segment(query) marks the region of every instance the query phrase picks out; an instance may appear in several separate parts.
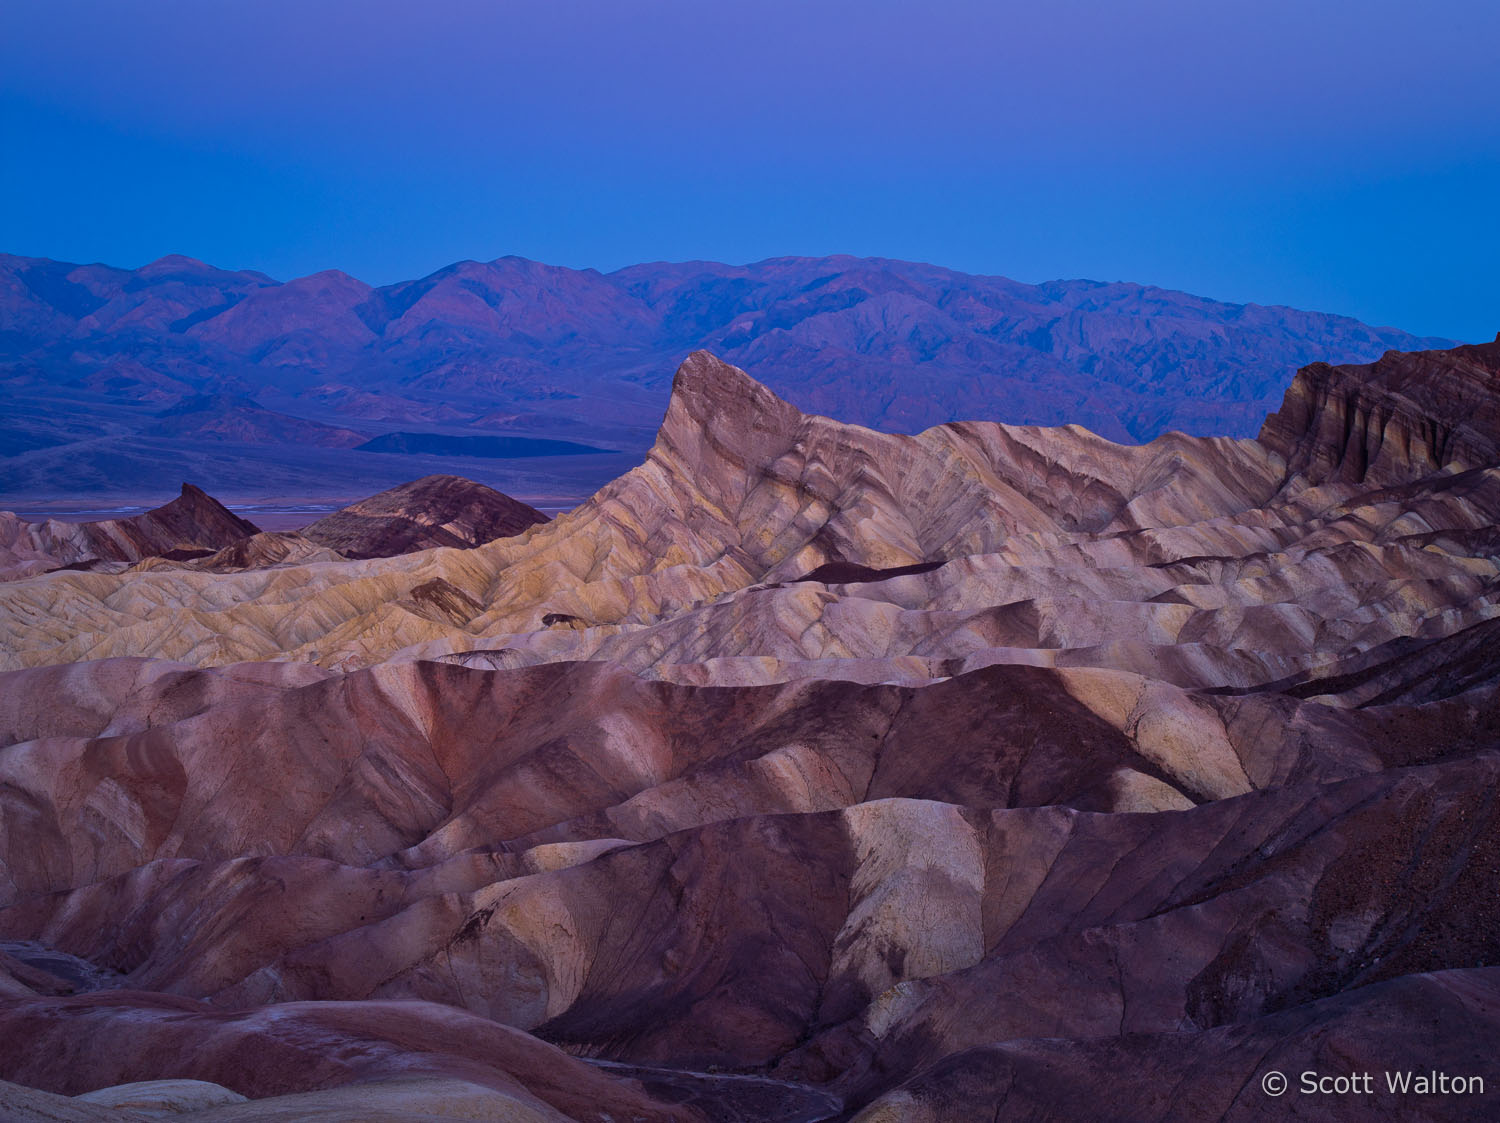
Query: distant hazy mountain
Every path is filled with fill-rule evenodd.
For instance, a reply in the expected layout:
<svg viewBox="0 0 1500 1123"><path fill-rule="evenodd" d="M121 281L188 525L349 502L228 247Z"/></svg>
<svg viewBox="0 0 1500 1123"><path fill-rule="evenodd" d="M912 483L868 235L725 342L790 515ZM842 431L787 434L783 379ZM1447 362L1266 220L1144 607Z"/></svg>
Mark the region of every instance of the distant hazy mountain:
<svg viewBox="0 0 1500 1123"><path fill-rule="evenodd" d="M1370 361L1389 349L1412 350L1449 344L1322 313L1219 302L1146 286L1068 280L1034 285L878 258L781 258L744 266L703 263L637 265L607 275L514 259L457 263L421 279L376 289L336 271L279 283L260 273L226 271L176 255L135 270L0 255L0 391L9 409L0 438L0 495L141 490L182 476L173 461L185 455L204 484L226 492L306 490L313 474L324 491L355 493L442 468L525 492L526 464L437 455L408 465L400 457L465 444L411 440L411 434L538 437L640 453L660 419L672 371L686 354L702 346L747 369L800 407L883 429L913 431L959 417L1042 424L1078 423L1116 440L1145 440L1172 428L1196 434L1252 434L1303 363ZM560 457L536 471L585 491L620 471L619 457L562 465ZM380 457L348 448L396 432L408 435L374 446L396 450Z"/></svg>

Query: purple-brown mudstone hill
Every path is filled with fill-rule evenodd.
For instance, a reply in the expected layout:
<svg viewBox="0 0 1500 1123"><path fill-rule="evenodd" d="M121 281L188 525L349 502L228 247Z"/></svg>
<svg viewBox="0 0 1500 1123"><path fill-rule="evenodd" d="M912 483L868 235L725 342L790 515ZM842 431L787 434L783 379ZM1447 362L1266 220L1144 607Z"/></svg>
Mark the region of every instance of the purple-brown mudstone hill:
<svg viewBox="0 0 1500 1123"><path fill-rule="evenodd" d="M699 263L637 265L608 274L543 265L517 258L457 263L422 279L376 288L334 271L279 284L260 273L227 271L175 256L136 270L0 256L0 387L18 407L0 426L0 495L122 492L158 481L165 466L191 454L194 479L212 491L293 493L316 477L332 495L391 485L431 471L473 476L512 492L525 490L526 456L560 454L543 469L587 494L627 468L650 443L670 369L700 347L754 371L766 385L801 408L889 431L913 432L953 419L1084 426L1114 440L1145 440L1167 431L1248 436L1277 401L1297 368L1312 361L1354 362L1445 343L1318 312L1219 302L1147 286L1072 280L1033 285L904 262L846 257L773 259L746 266ZM474 442L435 440L483 436L558 442L490 453ZM624 458L587 459L594 449L624 450Z"/></svg>
<svg viewBox="0 0 1500 1123"><path fill-rule="evenodd" d="M184 484L178 499L134 517L92 522L28 521L0 511L0 581L19 579L59 569L118 573L139 562L174 563L182 567L216 572L309 560L315 557L361 559L394 556L439 546L472 548L546 522L548 517L526 504L480 484L454 476L428 476L350 504L293 533L265 533L191 484Z"/></svg>
<svg viewBox="0 0 1500 1123"><path fill-rule="evenodd" d="M153 557L185 559L205 556L259 532L259 527L233 513L197 487L184 483L177 499L138 515L110 520L72 523L53 519L31 523L8 512L0 512L0 579L13 578L60 568L92 569L108 563L130 563Z"/></svg>
<svg viewBox="0 0 1500 1123"><path fill-rule="evenodd" d="M301 529L302 536L351 558L387 557L440 546L472 548L499 538L511 537L548 520L547 516L530 506L497 491L461 477L433 475L394 488L348 506Z"/></svg>
<svg viewBox="0 0 1500 1123"><path fill-rule="evenodd" d="M210 558L150 559L119 571L55 571L0 585L0 1118L105 1121L119 1104L213 1121L489 1118L544 1123L964 1123L973 1120L1262 1120L1491 1119L1500 1013L1500 345L1305 367L1257 440L1164 435L1145 445L1118 445L1085 430L960 421L907 437L806 413L713 353L693 352L676 370L664 418L643 461L569 513L481 544L357 560L298 536L310 554L261 560L246 539ZM466 500L443 524L424 495L473 497L473 486L426 480L353 509L429 513L427 534L479 537ZM1368 1097L1313 1100L1296 1083L1304 1072L1378 1074ZM1384 1071L1463 1077L1463 1092L1391 1093ZM1262 1081L1275 1070L1294 1082L1274 1103Z"/></svg>

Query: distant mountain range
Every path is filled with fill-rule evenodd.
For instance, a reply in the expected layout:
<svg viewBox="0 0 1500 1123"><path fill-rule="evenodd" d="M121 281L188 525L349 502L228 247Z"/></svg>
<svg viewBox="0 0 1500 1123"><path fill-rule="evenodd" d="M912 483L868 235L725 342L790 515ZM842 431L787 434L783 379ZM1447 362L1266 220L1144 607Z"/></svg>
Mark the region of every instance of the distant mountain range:
<svg viewBox="0 0 1500 1123"><path fill-rule="evenodd" d="M914 431L959 417L1027 424L1078 423L1114 440L1144 441L1172 428L1197 434L1252 434L1305 362L1366 362L1391 349L1414 350L1451 344L1328 314L1220 302L1137 284L1060 281L1034 285L879 258L779 258L741 267L706 262L636 265L609 274L549 266L514 257L452 265L421 279L377 288L335 271L285 282L172 255L135 270L0 255L0 497L168 492L188 473L219 494L357 494L439 470L473 476L520 495L585 494L640 457L660 421L673 369L692 350L709 347L802 407L886 430Z"/></svg>

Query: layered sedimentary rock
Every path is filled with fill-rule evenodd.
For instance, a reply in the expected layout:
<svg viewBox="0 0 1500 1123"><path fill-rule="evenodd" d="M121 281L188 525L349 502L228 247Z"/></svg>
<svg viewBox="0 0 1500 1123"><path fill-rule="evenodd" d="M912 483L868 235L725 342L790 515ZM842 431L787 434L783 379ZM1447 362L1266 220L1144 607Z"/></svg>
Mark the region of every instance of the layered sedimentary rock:
<svg viewBox="0 0 1500 1123"><path fill-rule="evenodd" d="M258 526L236 515L194 485L184 483L179 497L164 505L135 516L98 522L70 523L52 519L39 523L27 522L8 512L0 512L0 579L13 578L70 566L86 568L91 563L132 562L159 556L186 558L210 554L259 532Z"/></svg>
<svg viewBox="0 0 1500 1123"><path fill-rule="evenodd" d="M141 1081L193 1081L251 1099L210 1108L228 1118L273 1118L281 1095L339 1118L467 1111L532 1118L968 1120L974 1118L1252 1118L1266 1111L1266 1072L1435 1069L1481 1078L1500 1039L1500 821L1500 611L1499 347L1476 347L1304 370L1257 442L1169 437L1122 448L1086 432L960 423L901 438L802 414L737 370L699 353L685 363L648 460L572 513L487 544L358 561L328 555L249 568L159 559L120 574L50 573L0 590L8 666L0 681L0 1028L0 1097L71 1097ZM1419 1119L1483 1117L1483 1100L1394 1095L1380 1087L1358 1110ZM250 1041L286 1062L237 1061Z"/></svg>
<svg viewBox="0 0 1500 1123"><path fill-rule="evenodd" d="M1492 467L1500 461L1500 394L1496 386L1500 360L1500 341L1439 352L1389 353L1369 366L1332 366L1320 362L1302 370L1279 411L1266 420L1259 440L1286 458L1291 471L1313 482L1338 480L1358 484L1399 484L1418 480L1442 470L1451 473Z"/></svg>
<svg viewBox="0 0 1500 1123"><path fill-rule="evenodd" d="M203 571L218 573L303 562L389 557L442 546L468 548L518 534L548 518L524 503L475 482L455 476L429 476L348 505L294 533L264 533L191 484L183 484L181 496L166 505L129 518L77 524L54 519L35 524L0 511L0 580L12 580L63 569L91 572Z"/></svg>
<svg viewBox="0 0 1500 1123"><path fill-rule="evenodd" d="M1500 480L1494 467L1439 471L1422 480L1356 482L1294 463L1318 460L1321 435L1283 421L1322 375L1304 371L1263 442L1164 437L1146 446L1117 446L1085 432L971 423L942 426L912 438L879 433L801 414L741 373L701 353L684 364L657 442L645 462L568 515L469 551L436 550L352 566L311 565L212 578L167 566L123 577L70 573L12 585L0 604L6 666L147 655L205 665L283 657L346 670L392 658L447 658L495 668L558 660L609 659L642 675L686 682L744 684L812 676L874 681L927 681L998 662L1123 669L1192 687L1242 687L1327 671L1353 654L1403 639L1434 639L1495 614L1494 527L1500 514ZM845 566L906 571L878 581L843 579ZM443 589L445 611L423 610L416 589ZM166 620L153 612L162 602L193 609Z"/></svg>

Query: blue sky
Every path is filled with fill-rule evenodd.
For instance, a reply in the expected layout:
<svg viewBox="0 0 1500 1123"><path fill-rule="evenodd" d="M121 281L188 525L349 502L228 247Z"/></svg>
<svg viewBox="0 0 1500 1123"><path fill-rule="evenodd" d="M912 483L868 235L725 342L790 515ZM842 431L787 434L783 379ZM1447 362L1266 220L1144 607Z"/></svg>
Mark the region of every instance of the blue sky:
<svg viewBox="0 0 1500 1123"><path fill-rule="evenodd" d="M740 262L784 254L852 253L906 258L1031 281L1071 276L1148 282L1227 299L1290 304L1456 338L1491 339L1500 327L1500 100L1492 68L1500 5L1489 1L1069 0L1035 3L654 0L428 1L14 0L0 8L0 251L134 266L172 251L286 277L335 266L377 284L422 274L454 260L516 254L575 267L700 258Z"/></svg>

